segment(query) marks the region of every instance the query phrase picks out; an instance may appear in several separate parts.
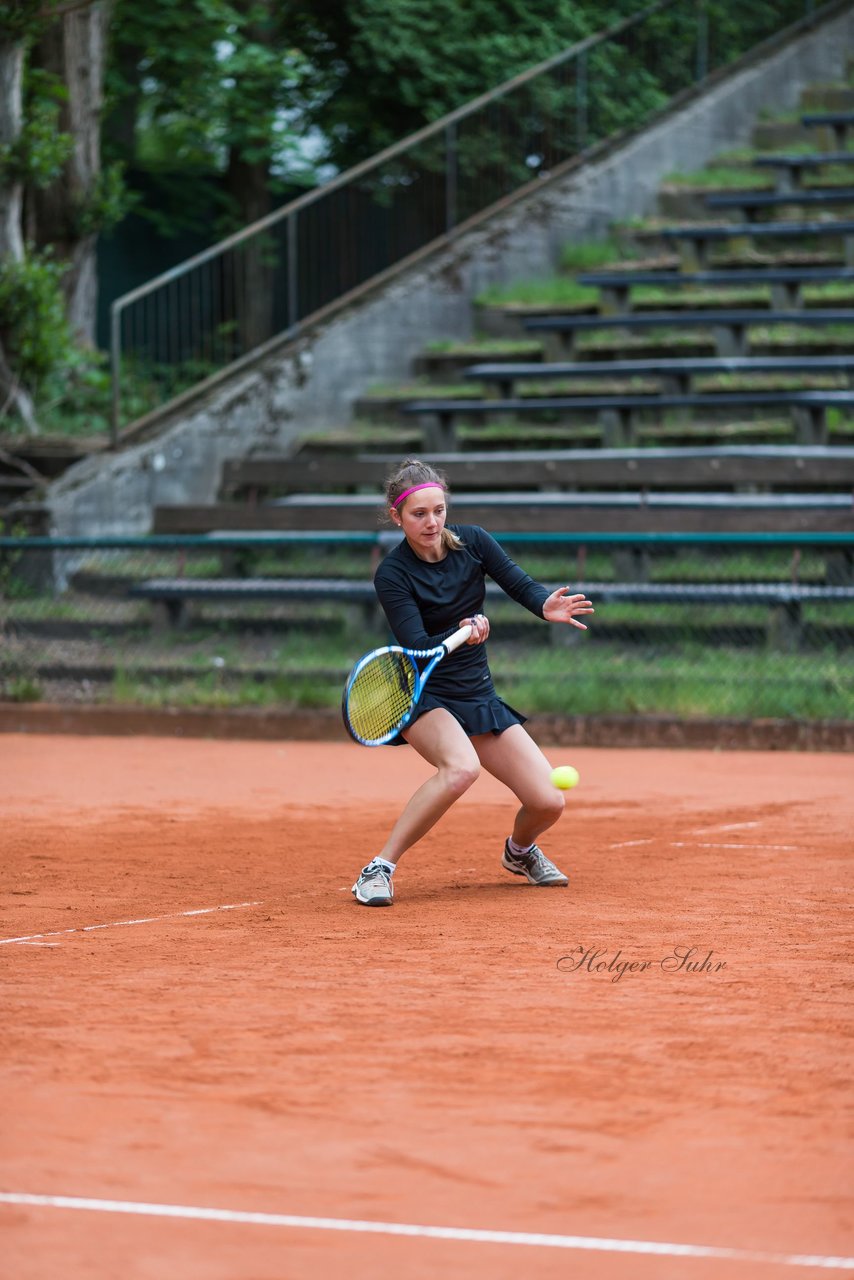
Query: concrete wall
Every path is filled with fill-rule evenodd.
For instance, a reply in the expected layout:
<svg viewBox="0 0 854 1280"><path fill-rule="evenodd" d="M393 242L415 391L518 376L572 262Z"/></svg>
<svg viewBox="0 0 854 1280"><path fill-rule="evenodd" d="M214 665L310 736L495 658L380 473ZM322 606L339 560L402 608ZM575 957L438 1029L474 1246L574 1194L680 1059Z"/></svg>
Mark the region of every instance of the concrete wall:
<svg viewBox="0 0 854 1280"><path fill-rule="evenodd" d="M472 333L472 298L487 287L552 273L564 243L605 237L611 222L645 215L653 210L661 180L672 171L695 171L718 152L747 143L759 109L779 112L794 109L806 84L842 78L854 39L854 10L849 9L763 60L716 83L705 93L606 157L544 184L535 193L429 256L318 328L202 396L158 428L156 438L76 465L52 487L48 498L55 532L62 535L147 533L155 503L210 502L216 494L223 459L255 452L287 452L305 432L348 424L354 399L372 384L409 377L412 360L431 339L467 338Z"/></svg>

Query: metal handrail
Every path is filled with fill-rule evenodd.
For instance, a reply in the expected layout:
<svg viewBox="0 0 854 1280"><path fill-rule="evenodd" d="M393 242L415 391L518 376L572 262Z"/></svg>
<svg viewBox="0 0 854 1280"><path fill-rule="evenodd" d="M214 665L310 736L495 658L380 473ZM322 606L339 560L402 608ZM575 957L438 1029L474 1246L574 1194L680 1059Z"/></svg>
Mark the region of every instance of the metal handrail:
<svg viewBox="0 0 854 1280"><path fill-rule="evenodd" d="M319 307L309 307L305 315L299 316L297 215L339 192L353 191L362 180L431 139L445 136L446 153L445 236L429 234L418 248L437 243L467 222L457 217L456 190L456 146L458 126L484 108L507 98L509 94L577 60L578 132L575 156L585 150L589 101L587 62L591 52L668 11L686 10L696 17L695 82L708 73L708 43L707 0L656 0L636 14L553 55L326 182L114 300L110 310L112 401L111 423L113 443L118 444L121 417L122 327L124 313L137 302L150 307L153 296L167 287L179 286L197 269L224 259L226 255L285 222L288 231L284 250L287 268L287 321L246 346L245 352L222 360L220 370L232 368L261 351L270 342L295 333L315 316L325 314L375 279L406 261L413 251L405 251L378 272L367 274L356 286L346 285ZM799 21L814 22L816 16L812 0L804 0L804 16ZM186 284L200 296L206 281ZM166 400L168 404L189 393L188 388ZM183 305L203 307L199 296ZM179 327L178 318L172 317L165 326ZM487 200L478 216L493 205ZM832 0L823 9L833 10L836 0ZM517 184L516 191L524 190L524 184ZM196 385L206 380L197 376Z"/></svg>

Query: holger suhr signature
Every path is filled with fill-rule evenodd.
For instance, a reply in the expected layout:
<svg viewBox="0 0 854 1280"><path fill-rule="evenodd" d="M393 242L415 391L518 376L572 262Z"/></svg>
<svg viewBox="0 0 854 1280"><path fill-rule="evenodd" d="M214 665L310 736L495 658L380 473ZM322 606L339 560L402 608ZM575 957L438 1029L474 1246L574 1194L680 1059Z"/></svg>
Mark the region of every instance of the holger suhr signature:
<svg viewBox="0 0 854 1280"><path fill-rule="evenodd" d="M694 946L675 945L667 955L658 960L640 959L632 960L623 958L622 948L610 954L605 948L584 947L580 943L571 953L560 957L555 964L561 972L580 972L608 976L611 982L617 983L625 974L635 974L657 969L669 975L680 974L717 973L726 968L726 960L715 958L714 949L705 950Z"/></svg>

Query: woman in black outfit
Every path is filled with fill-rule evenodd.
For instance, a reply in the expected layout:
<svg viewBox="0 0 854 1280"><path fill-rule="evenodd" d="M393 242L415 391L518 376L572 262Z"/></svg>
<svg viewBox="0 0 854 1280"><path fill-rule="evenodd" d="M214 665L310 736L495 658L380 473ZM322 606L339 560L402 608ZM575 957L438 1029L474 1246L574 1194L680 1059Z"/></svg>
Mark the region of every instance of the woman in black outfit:
<svg viewBox="0 0 854 1280"><path fill-rule="evenodd" d="M390 519L404 532L404 540L383 560L375 576L375 590L399 645L424 650L438 645L463 624L473 629L467 644L436 667L405 729L393 744L410 743L437 772L414 793L396 823L382 851L361 872L352 892L360 904L377 906L393 904L392 874L401 855L425 834L477 778L481 766L509 787L521 803L511 836L506 840L501 865L539 886L566 886L568 878L540 851L535 839L556 822L564 808L563 794L550 784L550 765L523 726L525 718L496 695L483 646L491 628L482 611L487 573L512 598L540 618L585 629L578 616L593 613L591 601L563 586L552 593L517 566L486 531L476 526L446 525L446 485L441 474L422 461L407 459L386 484L386 498Z"/></svg>

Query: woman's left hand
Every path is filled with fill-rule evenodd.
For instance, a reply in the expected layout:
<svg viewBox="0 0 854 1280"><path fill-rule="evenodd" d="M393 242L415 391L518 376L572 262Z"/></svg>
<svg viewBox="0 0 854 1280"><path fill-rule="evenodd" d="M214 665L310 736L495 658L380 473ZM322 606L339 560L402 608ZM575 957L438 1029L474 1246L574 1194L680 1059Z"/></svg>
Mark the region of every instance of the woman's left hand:
<svg viewBox="0 0 854 1280"><path fill-rule="evenodd" d="M469 625L472 629L471 637L465 642L469 645L474 645L483 643L488 638L490 631L490 625L488 620L484 614L477 614L463 619L462 619L459 625L462 626Z"/></svg>
<svg viewBox="0 0 854 1280"><path fill-rule="evenodd" d="M593 614L594 610L591 602L582 594L570 594L571 586L566 586L556 590L545 601L543 607L543 615L546 620L552 622L567 623L580 629L587 629L585 624L577 620L577 615Z"/></svg>

